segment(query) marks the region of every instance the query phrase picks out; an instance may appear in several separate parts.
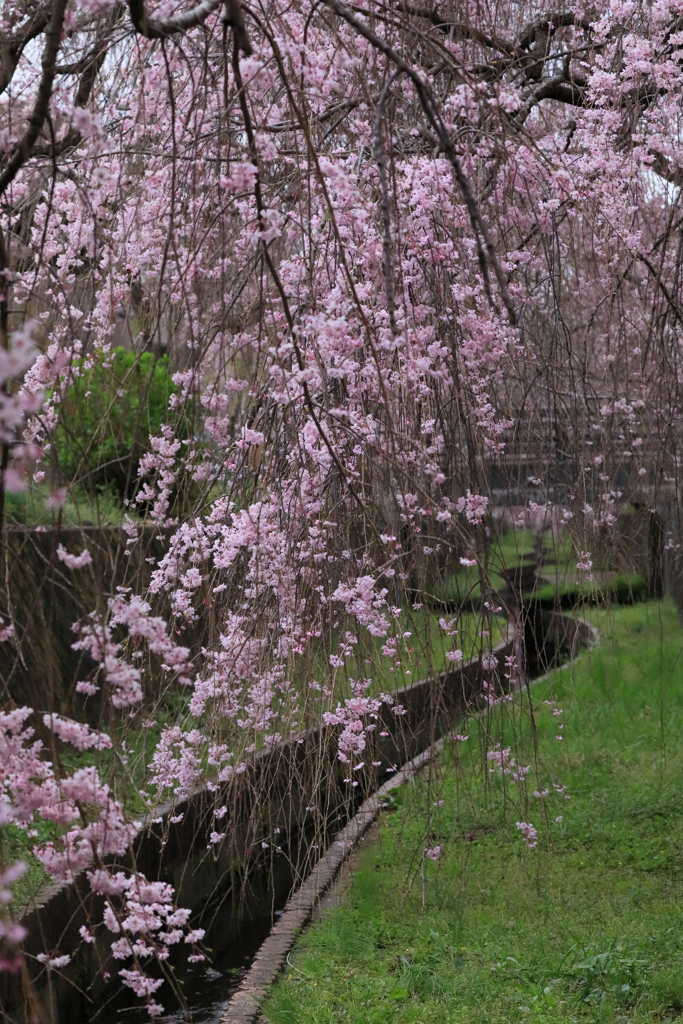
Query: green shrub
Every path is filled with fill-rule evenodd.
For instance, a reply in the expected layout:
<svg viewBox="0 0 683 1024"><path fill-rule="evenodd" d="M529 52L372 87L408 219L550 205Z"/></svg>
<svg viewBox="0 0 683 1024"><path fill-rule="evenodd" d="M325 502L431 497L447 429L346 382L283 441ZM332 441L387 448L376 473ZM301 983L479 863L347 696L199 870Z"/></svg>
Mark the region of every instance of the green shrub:
<svg viewBox="0 0 683 1024"><path fill-rule="evenodd" d="M642 984L644 961L622 955L617 944L613 943L607 951L590 956L585 956L568 971L569 977L575 978L583 1001L587 1003L598 1003L608 996L617 1003L630 1001L634 991Z"/></svg>
<svg viewBox="0 0 683 1024"><path fill-rule="evenodd" d="M449 573L443 579L436 582L427 593L428 598L435 608L444 611L457 611L474 606L478 607L481 597L481 586L479 580L479 571L477 567L472 567L457 573ZM490 585L494 592L502 590L505 586L505 580L497 572L489 572Z"/></svg>
<svg viewBox="0 0 683 1024"><path fill-rule="evenodd" d="M150 435L157 434L164 423L171 422L168 407L169 398L176 390L170 376L167 356L157 357L149 352L138 354L117 347L110 358L96 357L95 362L72 380L62 401L59 423L55 432L53 448L59 472L66 481L91 491L112 492L120 498L131 497L137 489L139 461L147 448Z"/></svg>
<svg viewBox="0 0 683 1024"><path fill-rule="evenodd" d="M646 599L648 586L647 581L643 576L632 573L630 574L621 574L614 579L610 585L610 590L613 600L620 604L627 604L639 602Z"/></svg>
<svg viewBox="0 0 683 1024"><path fill-rule="evenodd" d="M608 583L602 584L595 582L555 584L549 581L525 595L526 599L535 601L545 608L559 607L565 609L569 609L581 604L603 603L608 600L621 605L636 603L645 600L647 596L647 581L640 574L621 574Z"/></svg>

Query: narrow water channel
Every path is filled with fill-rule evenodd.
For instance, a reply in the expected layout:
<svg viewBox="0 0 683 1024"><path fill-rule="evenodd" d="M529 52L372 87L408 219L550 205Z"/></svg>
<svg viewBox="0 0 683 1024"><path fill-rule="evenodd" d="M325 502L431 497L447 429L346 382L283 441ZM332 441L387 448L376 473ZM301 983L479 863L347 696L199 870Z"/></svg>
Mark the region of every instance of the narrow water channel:
<svg viewBox="0 0 683 1024"><path fill-rule="evenodd" d="M260 947L270 933L273 921L280 916L291 894L301 883L301 871L295 867L306 862L306 851L312 839L312 832L307 830L293 838L282 857L272 863L268 860L252 868L247 886L242 886L236 897L229 892L218 893L192 920L192 927L205 927L206 935L202 945L210 954L205 963L189 964L182 948L170 960L190 1011L182 1009L168 982L155 995L168 1012L158 1019L159 1024L219 1024L225 1005L242 980ZM149 1017L139 1000L125 986L117 986L116 991L94 1006L86 1017L70 1020L70 1024L149 1024ZM336 813L327 830L328 840L348 821L348 813L340 817Z"/></svg>
<svg viewBox="0 0 683 1024"><path fill-rule="evenodd" d="M162 1024L219 1024L225 1005L244 977L256 953L271 930L271 915L246 920L236 928L233 941L221 952L213 955L211 963L189 964L175 971L191 1010L189 1017L178 1005L168 985L158 992L158 999L169 1012L157 1020ZM92 1012L88 1020L95 1024L149 1024L149 1016L130 991L120 987L116 993ZM288 897L288 892L282 899L283 907ZM206 946L212 945L207 934ZM277 907L276 916L283 908Z"/></svg>

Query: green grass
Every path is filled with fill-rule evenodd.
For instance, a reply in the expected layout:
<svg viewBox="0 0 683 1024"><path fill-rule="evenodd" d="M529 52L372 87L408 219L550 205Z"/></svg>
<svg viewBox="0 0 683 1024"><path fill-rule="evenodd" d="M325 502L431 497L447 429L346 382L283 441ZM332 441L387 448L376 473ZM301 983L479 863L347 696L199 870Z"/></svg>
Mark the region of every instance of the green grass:
<svg viewBox="0 0 683 1024"><path fill-rule="evenodd" d="M501 533L495 534L491 546L491 558L492 564L504 567L512 565L525 556L533 554L536 549L536 537L533 531L521 528ZM548 532L543 536L549 536Z"/></svg>
<svg viewBox="0 0 683 1024"><path fill-rule="evenodd" d="M429 593L429 598L435 609L442 605L445 609L454 610L462 606L475 605L481 602L481 586L478 567L474 566L456 573L447 574L444 579L433 585ZM504 578L498 573L489 571L488 582L493 592L502 590L506 586Z"/></svg>
<svg viewBox="0 0 683 1024"><path fill-rule="evenodd" d="M553 536L552 530L545 530L540 537L528 529L519 528L505 533L494 534L489 552L490 566L494 571L515 566L528 556L540 553L545 565L564 568L575 565L576 558L571 535L565 530L559 537Z"/></svg>
<svg viewBox="0 0 683 1024"><path fill-rule="evenodd" d="M69 487L61 513L62 526L104 525L120 525L123 519L123 513L120 500L110 492L95 492L91 494L80 487ZM8 525L52 526L57 522L58 512L50 506L50 488L44 485L36 485L31 483L24 492L6 495L6 517ZM131 506L127 512L135 519L137 510L135 506Z"/></svg>
<svg viewBox="0 0 683 1024"><path fill-rule="evenodd" d="M345 902L304 935L285 974L272 989L263 1010L271 1024L368 1024L389 1021L399 1024L606 1021L670 1021L683 1015L683 716L683 637L673 607L664 601L590 612L601 633L602 645L531 689L538 744L534 744L527 701L507 703L468 723L460 758L447 752L441 763L398 792L396 813L382 815L378 842L364 850ZM513 747L519 764L532 765L524 787L490 772L484 755L498 740ZM528 850L515 824L527 820L538 828L538 847ZM445 852L437 862L424 858L424 850L439 844ZM554 700L564 713L555 717L545 700ZM553 794L539 801L532 791L547 788ZM552 785L567 785L568 801Z"/></svg>
<svg viewBox="0 0 683 1024"><path fill-rule="evenodd" d="M554 582L548 582L539 586L531 593L526 596L550 605L558 604L562 607L572 607L583 604L614 602L620 604L629 604L644 600L647 594L647 580L637 573L622 573L605 582L589 581L581 583L567 582L559 578Z"/></svg>
<svg viewBox="0 0 683 1024"><path fill-rule="evenodd" d="M487 557L488 582L493 591L499 591L505 588L506 582L500 572L517 566L536 550L534 534L529 530L520 529L503 534L496 534L491 543ZM444 609L460 607L470 605L477 606L481 600L480 570L478 565L464 567L456 572L449 572L430 586L428 596L435 609L443 605Z"/></svg>
<svg viewBox="0 0 683 1024"><path fill-rule="evenodd" d="M451 637L440 628L439 620L443 618L449 621L455 617L447 612L421 609L404 609L397 621L397 654L395 658L384 657L381 651L387 639L373 637L364 631L358 631L359 641L352 654L347 657L345 665L335 672L335 690L340 698L348 695L347 677L354 679L362 675L372 678L373 684L370 693L389 692L415 681L452 667L445 654L456 647L462 650L464 661L477 656L480 650L497 645L507 635L507 620L501 616L492 616L483 621L480 613L464 612L457 616L457 637ZM330 671L328 656L319 650L310 670L295 660L291 673L295 679L304 680L312 678L322 681Z"/></svg>
<svg viewBox="0 0 683 1024"><path fill-rule="evenodd" d="M540 537L527 529L519 529L493 535L487 554L487 581L494 593L507 590L506 572L516 569L523 563L533 562L534 555L542 561L546 574L557 576L555 584L548 583L544 589L543 598L554 597L556 588L568 585L564 578L568 572L573 580L576 575L576 559L571 538L565 531L559 540L553 538L552 531L546 530ZM435 580L428 589L427 599L435 609L455 611L464 608L477 608L482 600L479 565L475 565L444 574L442 578ZM579 597L584 593L580 586L577 590ZM596 585L596 593L602 594L600 588Z"/></svg>

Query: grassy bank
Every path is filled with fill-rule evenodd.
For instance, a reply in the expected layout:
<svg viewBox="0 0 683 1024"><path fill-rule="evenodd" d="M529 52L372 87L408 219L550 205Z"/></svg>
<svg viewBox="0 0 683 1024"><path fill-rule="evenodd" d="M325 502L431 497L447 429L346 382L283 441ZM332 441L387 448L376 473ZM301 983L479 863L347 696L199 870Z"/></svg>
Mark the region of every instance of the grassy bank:
<svg viewBox="0 0 683 1024"><path fill-rule="evenodd" d="M400 792L395 813L382 815L379 842L366 849L346 902L305 934L286 974L272 991L264 1012L273 1024L340 1022L418 1024L453 1022L668 1020L683 1016L683 712L683 637L673 607L664 602L593 613L603 645L532 689L533 720L524 701L500 705L465 730L470 738L445 755L440 765ZM530 767L524 784L490 769L484 752L511 745L518 764ZM538 831L538 846L529 849L515 822L531 822ZM441 846L441 859L430 860L423 851Z"/></svg>

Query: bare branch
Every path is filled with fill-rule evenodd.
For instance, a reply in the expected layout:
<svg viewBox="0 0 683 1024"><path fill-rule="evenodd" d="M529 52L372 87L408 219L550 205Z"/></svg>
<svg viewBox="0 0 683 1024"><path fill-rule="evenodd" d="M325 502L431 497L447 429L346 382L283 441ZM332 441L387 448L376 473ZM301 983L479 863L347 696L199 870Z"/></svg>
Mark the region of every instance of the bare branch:
<svg viewBox="0 0 683 1024"><path fill-rule="evenodd" d="M162 39L200 25L220 6L221 0L205 0L190 11L186 13L175 17L162 19L150 19L145 5L144 0L129 0L128 5L132 23L138 33L148 39Z"/></svg>
<svg viewBox="0 0 683 1024"><path fill-rule="evenodd" d="M51 8L49 2L37 8L30 20L11 37L0 36L0 94L6 90L15 72L19 58L27 44L42 33L49 21Z"/></svg>
<svg viewBox="0 0 683 1024"><path fill-rule="evenodd" d="M385 155L382 137L382 124L384 108L389 92L400 72L397 70L387 79L378 102L376 114L374 134L374 152L379 174L381 195L381 204L383 223L383 246L385 287L390 324L393 336L397 335L397 328L395 316L395 302L393 272L391 248L391 217Z"/></svg>
<svg viewBox="0 0 683 1024"><path fill-rule="evenodd" d="M654 161L651 165L651 169L662 178L674 186L679 188L683 186L683 169L679 167L672 168L666 157L659 151L651 149L651 152L654 157Z"/></svg>
<svg viewBox="0 0 683 1024"><path fill-rule="evenodd" d="M99 59L101 54L105 51L110 39L110 31L121 17L124 9L122 5L117 5L108 21L108 29L106 33L96 40L91 50L78 60L67 64L57 65L55 70L58 75L85 75Z"/></svg>
<svg viewBox="0 0 683 1024"><path fill-rule="evenodd" d="M557 29L565 27L576 27L586 31L591 30L591 23L585 19L579 18L574 12L550 12L542 18L527 25L523 31L519 44L519 49L529 49L533 44L538 33L546 33L552 36Z"/></svg>
<svg viewBox="0 0 683 1024"><path fill-rule="evenodd" d="M517 49L514 44L485 32L469 24L452 20L437 7L427 8L401 3L401 9L403 13L430 21L434 26L456 39L469 39L486 47L513 57L516 55Z"/></svg>
<svg viewBox="0 0 683 1024"><path fill-rule="evenodd" d="M87 105L98 74L106 58L107 52L106 42L103 42L95 56L93 56L94 51L89 56L91 61L85 67L81 75L73 105L82 108ZM82 134L77 128L71 125L65 135L59 140L47 146L39 147L34 147L33 155L53 159L80 145L83 139Z"/></svg>
<svg viewBox="0 0 683 1024"><path fill-rule="evenodd" d="M654 279L658 287L678 322L683 325L683 314L675 301L673 296L662 279L661 275L646 254L640 252L634 253L636 260L644 264Z"/></svg>
<svg viewBox="0 0 683 1024"><path fill-rule="evenodd" d="M567 104L579 107L585 106L585 88L572 81L567 82L563 75L558 75L546 81L533 91L514 117L513 124L521 128L534 107L544 99L550 99Z"/></svg>
<svg viewBox="0 0 683 1024"><path fill-rule="evenodd" d="M226 0L225 7L224 23L232 28L234 40L239 51L248 57L253 52L244 20L242 6L239 0Z"/></svg>
<svg viewBox="0 0 683 1024"><path fill-rule="evenodd" d="M160 19L149 18L144 0L128 0L128 6L132 24L138 33L148 39L164 39L176 34L204 24L208 17L221 6L222 0L204 0L191 10L178 16ZM250 55L252 51L243 18L239 0L227 0L226 4L225 23L232 26L241 52Z"/></svg>
<svg viewBox="0 0 683 1024"><path fill-rule="evenodd" d="M56 64L61 40L64 17L68 0L54 0L50 22L45 34L45 44L41 63L42 73L33 110L25 134L13 149L6 167L0 176L0 196L4 193L18 172L31 155L48 113L55 75Z"/></svg>

